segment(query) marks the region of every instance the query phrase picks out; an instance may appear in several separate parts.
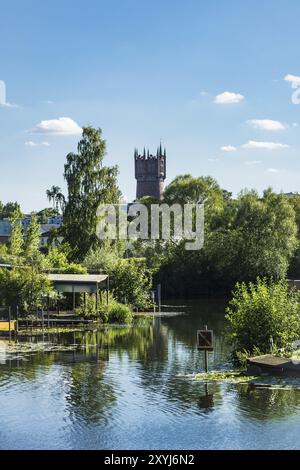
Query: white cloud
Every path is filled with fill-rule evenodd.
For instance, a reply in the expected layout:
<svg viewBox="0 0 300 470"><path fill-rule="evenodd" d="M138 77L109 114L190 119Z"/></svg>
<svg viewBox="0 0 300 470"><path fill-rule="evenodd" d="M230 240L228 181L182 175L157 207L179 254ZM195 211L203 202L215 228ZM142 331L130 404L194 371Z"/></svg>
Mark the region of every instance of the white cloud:
<svg viewBox="0 0 300 470"><path fill-rule="evenodd" d="M280 143L270 142L257 141L249 140L247 143L242 145L242 148L247 149L260 149L273 150L289 148L289 145Z"/></svg>
<svg viewBox="0 0 300 470"><path fill-rule="evenodd" d="M34 147L38 146L38 144L32 141L27 141L26 143L25 141L25 146Z"/></svg>
<svg viewBox="0 0 300 470"><path fill-rule="evenodd" d="M19 108L19 106L18 105L7 102L6 97L6 84L4 81L0 80L0 107L13 108Z"/></svg>
<svg viewBox="0 0 300 470"><path fill-rule="evenodd" d="M37 147L41 146L48 147L51 145L49 143L45 141L40 143L39 143L32 141L27 141L26 143L25 141L25 146L32 147Z"/></svg>
<svg viewBox="0 0 300 470"><path fill-rule="evenodd" d="M284 78L284 80L292 84L292 87L295 88L300 87L300 76L293 75L291 74L287 74Z"/></svg>
<svg viewBox="0 0 300 470"><path fill-rule="evenodd" d="M75 121L68 117L62 117L57 119L43 120L39 123L36 126L32 131L34 133L53 135L77 135L82 133L82 129Z"/></svg>
<svg viewBox="0 0 300 470"><path fill-rule="evenodd" d="M220 160L217 158L208 158L208 161L211 162L217 162Z"/></svg>
<svg viewBox="0 0 300 470"><path fill-rule="evenodd" d="M255 160L249 160L251 161L246 161L245 160L244 165L249 166L256 165L261 163L261 161Z"/></svg>
<svg viewBox="0 0 300 470"><path fill-rule="evenodd" d="M257 129L272 131L284 130L287 126L279 121L268 119L252 119L247 121L248 124Z"/></svg>
<svg viewBox="0 0 300 470"><path fill-rule="evenodd" d="M227 152L235 152L237 149L237 147L230 145L226 145L228 146L222 146L221 149L222 151Z"/></svg>
<svg viewBox="0 0 300 470"><path fill-rule="evenodd" d="M217 104L227 104L238 103L244 100L244 96L238 93L230 92L226 91L220 94L215 97L214 102Z"/></svg>
<svg viewBox="0 0 300 470"><path fill-rule="evenodd" d="M271 173L275 173L279 172L279 170L275 168L268 168L267 171Z"/></svg>

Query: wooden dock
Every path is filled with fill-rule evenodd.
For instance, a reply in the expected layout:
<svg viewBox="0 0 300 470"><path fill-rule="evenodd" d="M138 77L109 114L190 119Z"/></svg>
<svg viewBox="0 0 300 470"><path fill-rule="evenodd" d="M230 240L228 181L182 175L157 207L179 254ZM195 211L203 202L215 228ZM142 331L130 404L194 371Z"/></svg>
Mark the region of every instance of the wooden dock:
<svg viewBox="0 0 300 470"><path fill-rule="evenodd" d="M300 362L287 358L275 356L271 354L259 356L249 358L248 363L248 372L257 375L261 373L267 373L271 375L300 375Z"/></svg>

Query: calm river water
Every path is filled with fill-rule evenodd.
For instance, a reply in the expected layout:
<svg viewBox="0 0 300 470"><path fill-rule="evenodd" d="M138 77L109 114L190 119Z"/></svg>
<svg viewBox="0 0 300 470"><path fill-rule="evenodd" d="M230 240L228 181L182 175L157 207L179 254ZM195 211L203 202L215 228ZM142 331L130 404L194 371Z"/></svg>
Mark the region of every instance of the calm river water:
<svg viewBox="0 0 300 470"><path fill-rule="evenodd" d="M230 349L224 338L224 304L222 300L203 300L189 304L185 315L159 319L142 326L130 328L109 328L96 333L61 334L49 340L57 340L62 344L81 344L87 346L80 351L42 353L28 357L26 361L0 361L0 449L295 449L300 448L300 391L251 389L246 385L218 384L205 384L194 381L189 375L204 369L203 356L195 349L196 331L206 324L215 331L215 352L210 355L210 368L214 370L231 367L229 360Z"/></svg>

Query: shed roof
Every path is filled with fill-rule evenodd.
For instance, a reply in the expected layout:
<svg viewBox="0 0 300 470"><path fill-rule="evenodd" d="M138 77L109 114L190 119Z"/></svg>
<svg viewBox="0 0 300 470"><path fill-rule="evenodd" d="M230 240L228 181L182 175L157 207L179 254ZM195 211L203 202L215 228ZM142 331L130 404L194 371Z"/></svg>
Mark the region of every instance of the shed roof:
<svg viewBox="0 0 300 470"><path fill-rule="evenodd" d="M74 284L78 283L82 284L83 283L93 284L98 283L98 284L108 279L108 275L104 274L99 275L91 274L48 274L48 279L52 281L53 282L60 283L70 283Z"/></svg>

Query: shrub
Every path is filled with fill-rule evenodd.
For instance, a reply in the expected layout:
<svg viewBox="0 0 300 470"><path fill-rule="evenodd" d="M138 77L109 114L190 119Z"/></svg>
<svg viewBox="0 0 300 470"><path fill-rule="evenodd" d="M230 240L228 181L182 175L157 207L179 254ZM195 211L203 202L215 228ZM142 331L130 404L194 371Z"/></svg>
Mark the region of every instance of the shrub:
<svg viewBox="0 0 300 470"><path fill-rule="evenodd" d="M63 250L62 252L62 247L55 247L50 249L48 254L46 257L46 262L48 269L52 270L56 270L61 273L72 274L84 274L88 271L85 267L77 263L72 262L68 262L67 255Z"/></svg>
<svg viewBox="0 0 300 470"><path fill-rule="evenodd" d="M109 305L108 312L108 322L111 323L126 324L131 323L132 319L132 312L128 305L122 304L116 301L114 301Z"/></svg>
<svg viewBox="0 0 300 470"><path fill-rule="evenodd" d="M42 307L42 296L51 293L51 284L45 275L38 272L30 267L24 268L15 268L10 271L5 269L0 269L0 297L5 304L5 305L14 307L19 306L21 314L27 314L34 311L34 310Z"/></svg>
<svg viewBox="0 0 300 470"><path fill-rule="evenodd" d="M273 340L274 348L288 348L292 342L300 337L300 307L299 303L300 297L298 292L290 290L287 281L269 282L265 279L258 278L256 283L238 283L235 288L232 298L227 309L227 313L226 317L229 323L229 333L232 340L235 351L240 351L245 350L252 353L258 348L263 353L270 352L270 340Z"/></svg>
<svg viewBox="0 0 300 470"><path fill-rule="evenodd" d="M124 302L139 309L146 308L151 305L150 292L152 281L151 271L146 266L146 260L142 258L129 258L127 259L119 259L114 264L109 267L109 271L111 284L111 289L114 296L119 302Z"/></svg>
<svg viewBox="0 0 300 470"><path fill-rule="evenodd" d="M98 303L98 310L96 304L96 299L94 295L86 295L86 301L84 305L84 295L82 294L80 298L80 305L75 311L79 316L86 317L92 317L97 318L103 323L110 323L127 324L132 321L132 312L129 306L123 304L116 301L110 293L108 305L105 299Z"/></svg>

